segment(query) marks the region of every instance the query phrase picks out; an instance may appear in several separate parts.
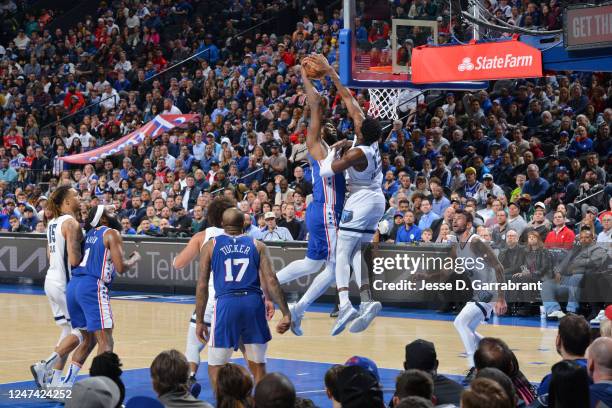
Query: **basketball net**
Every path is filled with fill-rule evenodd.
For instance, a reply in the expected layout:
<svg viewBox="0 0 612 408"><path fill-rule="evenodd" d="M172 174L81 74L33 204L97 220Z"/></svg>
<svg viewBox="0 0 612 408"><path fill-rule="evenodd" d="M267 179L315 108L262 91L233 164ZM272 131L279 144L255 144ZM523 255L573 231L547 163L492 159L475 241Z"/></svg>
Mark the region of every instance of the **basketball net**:
<svg viewBox="0 0 612 408"><path fill-rule="evenodd" d="M401 89L397 88L369 88L370 100L370 105L368 111L368 115L375 118L385 120L397 120L398 118L397 110L398 106L400 93Z"/></svg>

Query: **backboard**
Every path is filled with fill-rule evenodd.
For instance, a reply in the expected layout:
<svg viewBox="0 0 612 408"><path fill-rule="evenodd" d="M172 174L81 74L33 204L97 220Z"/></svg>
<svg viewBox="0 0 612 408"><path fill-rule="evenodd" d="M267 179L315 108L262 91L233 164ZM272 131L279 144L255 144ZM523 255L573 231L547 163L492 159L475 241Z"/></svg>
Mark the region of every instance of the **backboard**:
<svg viewBox="0 0 612 408"><path fill-rule="evenodd" d="M487 88L488 82L456 82L421 84L412 84L411 79L411 68L412 48L424 45L439 45L449 42L448 23L442 16L442 10L436 9L432 2L424 2L417 6L415 2L406 2L407 6L412 5L406 10L387 0L360 0L358 4L353 0L344 0L344 27L339 36L340 59L339 66L341 80L345 86L357 88L406 88L422 90L434 89L445 90L474 90ZM431 64L443 64L443 61L432 61Z"/></svg>

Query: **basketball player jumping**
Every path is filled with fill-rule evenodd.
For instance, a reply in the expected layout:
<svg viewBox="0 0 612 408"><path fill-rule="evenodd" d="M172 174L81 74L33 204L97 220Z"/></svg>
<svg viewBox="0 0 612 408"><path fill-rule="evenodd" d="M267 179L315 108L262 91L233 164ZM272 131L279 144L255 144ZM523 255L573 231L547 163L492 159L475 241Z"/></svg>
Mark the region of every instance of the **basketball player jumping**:
<svg viewBox="0 0 612 408"><path fill-rule="evenodd" d="M319 54L307 57L309 62L317 65L331 77L346 106L355 126L355 138L353 142L345 141L335 146L341 150L349 149L337 160L334 148L321 163L320 176L327 177L346 171L348 186L350 192L341 216L336 252L336 268L335 273L340 302L338 318L332 330L332 335L336 335L343 331L347 324L354 320L349 330L354 333L365 330L382 308L380 302L372 301L368 276L361 271L361 243L371 242L378 223L384 214L386 203L382 190L383 177L378 143L381 135L381 125L377 119L366 117L358 103L347 88L342 85L338 75L324 56ZM350 304L348 288L351 264L355 273L355 278L360 290L361 302L359 312Z"/></svg>
<svg viewBox="0 0 612 408"><path fill-rule="evenodd" d="M467 303L456 317L454 321L454 325L464 345L470 369L465 379L468 383L475 372L474 365L474 354L482 337L476 330L483 321L488 320L493 309L498 317L506 312L507 307L503 291L494 292L482 290L474 290L472 300ZM457 258L472 259L482 258L485 268L476 267L466 272L472 281L479 280L483 282L494 282L493 277L488 274L492 268L495 272L495 280L500 283L504 281L503 267L491 249L472 231L473 223L472 214L458 209L453 217L453 230L458 239L458 243L453 248Z"/></svg>
<svg viewBox="0 0 612 408"><path fill-rule="evenodd" d="M61 185L51 195L46 207L52 212L53 217L48 223L47 229L49 268L46 275L44 288L49 301L55 322L61 329L60 337L53 353L45 360L31 366L31 371L38 387L53 386L59 385L67 357L79 344L82 340L81 334L78 330L72 329L66 299L66 287L71 277L71 268L81 262L81 246L83 235L81 228L75 217L75 213L79 208L78 192L73 188L66 185ZM51 377L46 374L53 370Z"/></svg>
<svg viewBox="0 0 612 408"><path fill-rule="evenodd" d="M207 215L209 227L202 231L195 234L190 240L187 245L172 262L175 269L182 269L189 265L200 253L204 245L211 239L224 233L222 226L222 217L225 210L235 207L235 203L233 201L223 197L217 197L210 203ZM192 315L187 334L186 349L186 356L190 366L190 380L195 382L195 378L200 362L200 354L205 346L205 343L200 342L196 334L196 313L195 309ZM204 320L205 324L210 327L213 313L214 297L214 288L212 279L209 283L209 299L206 305ZM275 312L271 302L266 302L266 306L268 313L268 317L271 318L270 313Z"/></svg>
<svg viewBox="0 0 612 408"><path fill-rule="evenodd" d="M311 113L306 141L313 185L313 200L308 206L306 212L309 233L306 257L291 263L277 273L277 278L281 284L317 272L325 265L325 270L316 277L300 300L290 307L291 315L291 331L298 336L302 335L301 323L306 309L334 283L335 277L335 255L337 235L337 229L345 198L345 180L343 174L339 173L329 177L320 176L320 163L327 158L331 151L330 146L336 142L336 130L330 122L321 127L322 105L322 100L302 66L302 79Z"/></svg>
<svg viewBox="0 0 612 408"><path fill-rule="evenodd" d="M277 304L283 315L276 328L277 332L282 334L290 328L290 314L284 295L274 272L265 244L243 234L244 214L235 207L225 211L223 215L224 233L208 241L202 249L200 260L200 274L197 286L196 303L196 333L202 343L209 342L208 361L209 376L213 390L216 390L216 377L220 366L228 363L233 352L242 344L245 350L245 356L256 383L265 375L265 370L267 343L272 339L266 318L264 296ZM205 311L209 296L208 288L212 270L215 292L214 312L209 332L204 320Z"/></svg>
<svg viewBox="0 0 612 408"><path fill-rule="evenodd" d="M83 337L83 344L73 353L71 366L62 386L69 387L75 382L78 372L97 342L99 355L107 351L113 351L114 344L112 335L114 320L110 304L109 288L117 273L122 274L138 262L141 258L137 252L132 253L129 259L124 259L123 242L120 234L121 224L102 204L90 209L87 221L83 259L79 266L73 270L72 278L67 288L66 296L72 327L80 330Z"/></svg>

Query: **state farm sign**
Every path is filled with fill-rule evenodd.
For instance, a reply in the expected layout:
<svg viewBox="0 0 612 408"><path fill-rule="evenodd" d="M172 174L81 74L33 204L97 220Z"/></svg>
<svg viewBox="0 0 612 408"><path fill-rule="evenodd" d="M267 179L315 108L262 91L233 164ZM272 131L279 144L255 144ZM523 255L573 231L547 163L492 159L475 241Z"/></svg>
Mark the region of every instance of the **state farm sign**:
<svg viewBox="0 0 612 408"><path fill-rule="evenodd" d="M430 46L418 47L413 50L412 65L412 83L426 83L449 82L540 77L542 76L542 65L541 52L537 49L515 40L510 41L450 46Z"/></svg>
<svg viewBox="0 0 612 408"><path fill-rule="evenodd" d="M565 12L564 37L565 45L568 50L577 49L588 49L606 47L612 47L612 4L601 6L574 6L567 8Z"/></svg>

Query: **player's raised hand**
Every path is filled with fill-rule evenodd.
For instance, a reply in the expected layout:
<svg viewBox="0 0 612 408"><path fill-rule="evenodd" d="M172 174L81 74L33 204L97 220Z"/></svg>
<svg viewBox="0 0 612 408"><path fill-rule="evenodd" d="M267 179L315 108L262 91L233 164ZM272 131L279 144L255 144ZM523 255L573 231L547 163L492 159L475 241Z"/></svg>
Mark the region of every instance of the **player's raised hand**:
<svg viewBox="0 0 612 408"><path fill-rule="evenodd" d="M327 72L333 71L333 68L329 63L327 59L324 55L320 54L312 54L306 57L310 60L311 60L316 63L319 67L323 69Z"/></svg>
<svg viewBox="0 0 612 408"><path fill-rule="evenodd" d="M288 331L291 325L291 319L290 315L287 315L282 317L280 321L278 323L276 329L277 333L282 334L283 334L287 331Z"/></svg>
<svg viewBox="0 0 612 408"><path fill-rule="evenodd" d="M273 317L275 313L275 308L274 303L269 300L265 299L266 318L269 322Z"/></svg>
<svg viewBox="0 0 612 408"><path fill-rule="evenodd" d="M209 335L208 331L208 327L202 322L197 322L196 325L196 335L202 344L206 344L208 340Z"/></svg>

